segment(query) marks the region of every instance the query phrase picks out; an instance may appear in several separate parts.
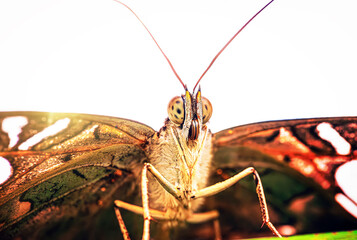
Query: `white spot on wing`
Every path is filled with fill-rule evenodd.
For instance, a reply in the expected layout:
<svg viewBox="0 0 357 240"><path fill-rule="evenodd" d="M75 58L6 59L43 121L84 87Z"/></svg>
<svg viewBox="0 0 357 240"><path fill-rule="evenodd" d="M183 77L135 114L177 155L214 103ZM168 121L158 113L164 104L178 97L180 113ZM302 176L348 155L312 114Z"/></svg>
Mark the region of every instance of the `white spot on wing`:
<svg viewBox="0 0 357 240"><path fill-rule="evenodd" d="M352 215L356 218L357 218L357 206L349 199L343 194L341 193L339 193L335 195L335 200Z"/></svg>
<svg viewBox="0 0 357 240"><path fill-rule="evenodd" d="M7 147L11 148L16 145L19 139L18 135L21 133L22 129L22 127L26 125L28 122L27 118L22 116L15 116L13 117L8 117L3 120L2 125L2 130L7 133L10 141L9 142L9 146Z"/></svg>
<svg viewBox="0 0 357 240"><path fill-rule="evenodd" d="M8 160L2 157L0 157L0 184L3 184L12 174L12 169L11 165Z"/></svg>
<svg viewBox="0 0 357 240"><path fill-rule="evenodd" d="M318 135L323 139L329 142L335 149L338 154L343 155L347 155L350 153L351 149L351 145L333 128L331 124L327 123L320 123L317 127Z"/></svg>
<svg viewBox="0 0 357 240"><path fill-rule="evenodd" d="M17 148L20 150L27 150L34 145L38 143L45 138L56 134L66 128L70 122L70 120L69 118L65 118L59 120L50 126L46 128L40 132L36 134L23 143Z"/></svg>
<svg viewBox="0 0 357 240"><path fill-rule="evenodd" d="M342 165L336 170L335 177L337 183L346 195L354 201L357 202L357 160L353 160L351 161L346 163Z"/></svg>

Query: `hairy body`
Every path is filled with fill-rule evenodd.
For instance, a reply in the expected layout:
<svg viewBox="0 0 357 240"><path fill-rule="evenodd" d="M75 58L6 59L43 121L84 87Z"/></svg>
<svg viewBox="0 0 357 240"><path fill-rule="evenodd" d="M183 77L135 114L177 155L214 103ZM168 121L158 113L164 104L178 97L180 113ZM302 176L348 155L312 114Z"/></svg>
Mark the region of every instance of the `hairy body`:
<svg viewBox="0 0 357 240"><path fill-rule="evenodd" d="M199 134L197 140L190 140L187 142L179 138L182 134L182 130L169 121L166 121L165 125L158 134L153 136L150 146L151 154L149 157L150 162L166 179L178 189L182 190L185 194L184 199L180 202L163 188L158 181L157 182L151 174L149 177L149 198L150 208L168 212L168 214L175 214L171 218L176 218L181 221L188 218L192 211L197 211L202 204L204 200L203 198L195 199L190 198L197 190L202 189L207 186L209 177L212 154L211 132L205 127ZM188 203L185 207L183 203ZM184 156L180 155L182 151Z"/></svg>

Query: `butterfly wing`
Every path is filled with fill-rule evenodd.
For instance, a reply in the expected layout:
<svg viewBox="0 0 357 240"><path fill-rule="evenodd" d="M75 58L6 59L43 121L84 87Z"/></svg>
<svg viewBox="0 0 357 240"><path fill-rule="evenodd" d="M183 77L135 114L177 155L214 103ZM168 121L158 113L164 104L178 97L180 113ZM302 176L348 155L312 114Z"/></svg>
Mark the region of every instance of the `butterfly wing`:
<svg viewBox="0 0 357 240"><path fill-rule="evenodd" d="M357 117L342 117L336 118L304 119L266 122L241 126L221 131L214 135L214 181L220 181L251 165L256 168L261 176L271 214L272 222L277 225L283 225L288 226L287 231L300 232L313 232L347 230L357 227L355 219L343 210L334 200L334 196L341 191L335 179L335 172L338 167L356 158L356 149ZM218 195L211 207L217 208L236 220L228 219L225 224L229 226L233 221L235 225L241 225L240 232L251 228L256 232L260 225L260 214L257 199L254 192L255 189L253 179L245 179L232 189ZM230 226L232 231L237 226Z"/></svg>
<svg viewBox="0 0 357 240"><path fill-rule="evenodd" d="M0 114L0 156L2 161L7 161L11 166L11 173L8 179L0 185L0 230L3 237L26 236L30 231L34 238L49 235L49 230L44 231L37 225L46 225L46 229L54 229L67 228L61 223L75 225L73 219L81 215L92 215L112 203L114 194L119 194L121 199L134 192L137 175L141 169L141 164L146 158L145 148L148 139L156 132L149 127L133 121L118 118L81 114L43 113L37 112L9 112ZM60 219L65 219L62 223Z"/></svg>

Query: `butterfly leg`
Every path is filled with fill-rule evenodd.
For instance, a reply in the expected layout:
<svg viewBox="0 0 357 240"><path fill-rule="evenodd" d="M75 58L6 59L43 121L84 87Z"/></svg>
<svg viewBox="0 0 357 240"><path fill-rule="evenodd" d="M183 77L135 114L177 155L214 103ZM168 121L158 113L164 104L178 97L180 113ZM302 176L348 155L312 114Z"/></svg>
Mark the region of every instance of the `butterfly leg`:
<svg viewBox="0 0 357 240"><path fill-rule="evenodd" d="M215 236L215 240L222 240L221 228L220 227L219 221L218 219L214 219L213 221Z"/></svg>
<svg viewBox="0 0 357 240"><path fill-rule="evenodd" d="M141 208L130 204L125 206L129 206L128 210L134 212L138 212L138 211L142 214L144 218L144 222L143 235L142 239L146 240L150 240L150 222L151 218L150 213L153 210L149 210L148 188L148 184L147 171L149 170L155 177L162 186L171 194L178 199L181 197L181 193L169 182L149 163L145 163L142 172L141 187L142 185L142 203L143 207ZM121 217L119 209L115 211L120 214L116 214L117 216L120 227L122 230L123 236L128 235L123 221ZM115 205L119 208L123 205L121 201L115 201ZM167 221L167 217L166 218Z"/></svg>
<svg viewBox="0 0 357 240"><path fill-rule="evenodd" d="M143 207L138 206L128 203L119 200L115 200L114 203L115 207L115 211L123 236L124 240L130 240L130 238L128 232L126 228L123 220L120 213L120 208L127 210L139 215L143 216L145 211ZM170 220L168 217L165 212L151 209L149 209L149 213L150 219L152 215L152 217L158 220ZM144 238L144 234L143 232L143 236Z"/></svg>
<svg viewBox="0 0 357 240"><path fill-rule="evenodd" d="M126 209L134 212L138 212L139 211L144 218L143 236L142 237L143 240L149 240L150 238L150 221L151 219L149 207L148 192L148 184L147 171L148 167L146 163L142 170L142 177L141 181L142 193L142 203L143 207L141 208L134 205L128 204L118 200L115 201L115 211L123 236L125 240L130 240L130 238L128 232L126 228L123 220L121 216L119 208L126 208L123 205L127 207Z"/></svg>
<svg viewBox="0 0 357 240"><path fill-rule="evenodd" d="M120 228L123 235L124 240L129 240L131 239L128 232L122 217L120 213L119 207L116 207L114 208L115 212Z"/></svg>
<svg viewBox="0 0 357 240"><path fill-rule="evenodd" d="M222 239L221 237L221 233L218 219L219 215L218 211L214 210L212 211L201 213L195 213L190 216L186 221L191 224L196 224L205 222L213 220L215 233L215 239L218 240ZM120 208L122 208L132 212L139 215L143 215L144 211L143 207L138 206L124 202L119 200L115 200L114 202L115 206L115 209ZM150 215L153 218L157 220L161 220L166 221L173 220L166 214L167 213L162 211L151 209L149 209ZM124 231L123 234L124 236Z"/></svg>
<svg viewBox="0 0 357 240"><path fill-rule="evenodd" d="M142 240L149 240L150 238L150 222L151 218L149 210L148 190L148 184L147 171L148 167L147 164L145 164L142 171L141 188L142 186L142 200L143 210L144 224Z"/></svg>
<svg viewBox="0 0 357 240"><path fill-rule="evenodd" d="M150 223L151 216L158 220L173 220L167 214L166 212L159 211L157 210L149 209L147 187L148 180L147 179L147 170L153 174L156 179L163 187L167 191L180 201L182 198L182 193L172 184L163 176L149 163L145 163L142 173L142 185L143 203L143 207L141 207L127 203L117 200L114 203L117 208L123 208L130 211L144 216L144 225L143 240L145 237L149 237L148 225L145 225L145 220ZM189 223L197 223L209 221L213 220L216 234L216 239L221 239L219 224L217 219L219 215L217 211L212 211L204 213L195 213L185 220ZM144 230L146 226L147 230ZM119 222L119 216L118 219ZM147 233L144 232L147 231Z"/></svg>
<svg viewBox="0 0 357 240"><path fill-rule="evenodd" d="M115 208L122 208L129 211L139 215L143 215L144 211L143 207L138 206L128 203L118 200L114 200ZM150 215L153 218L159 220L169 220L165 212L152 209L149 209Z"/></svg>
<svg viewBox="0 0 357 240"><path fill-rule="evenodd" d="M243 178L251 174L253 174L255 181L256 186L256 190L258 197L260 205L261 213L262 214L263 226L265 223L276 236L281 237L280 233L276 229L270 221L267 205L264 192L262 183L258 173L254 168L250 167L237 174L230 178L224 181L220 182L208 187L198 190L192 198L207 197L218 193L230 187Z"/></svg>

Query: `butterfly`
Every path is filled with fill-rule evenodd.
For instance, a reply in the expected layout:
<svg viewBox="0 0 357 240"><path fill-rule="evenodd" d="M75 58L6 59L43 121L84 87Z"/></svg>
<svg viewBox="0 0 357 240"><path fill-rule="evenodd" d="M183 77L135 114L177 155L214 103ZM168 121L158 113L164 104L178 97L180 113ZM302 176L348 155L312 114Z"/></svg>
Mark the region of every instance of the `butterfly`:
<svg viewBox="0 0 357 240"><path fill-rule="evenodd" d="M145 150L150 138L157 134L154 130L142 124L128 120L102 116L79 114L56 114L36 112L9 112L1 114L1 122L27 119L15 145L9 149L10 140L3 130L1 134L1 157L8 160L12 167L12 175L0 188L1 210L1 219L5 224L2 232L15 234L29 231L37 236L48 236L52 231L59 235L58 229L66 229L70 224L75 230L74 235L83 233L82 222L73 219L82 214L90 215L106 209L105 213L110 215L107 208L112 209L112 202L115 197L126 200L138 194L136 170L132 168L147 158ZM356 131L356 118L340 118L308 119L271 122L247 125L225 130L213 135L215 152L213 161L212 182L227 179L240 169L253 165L260 173L270 207L272 218L281 224L288 224L295 227L298 232L317 230L346 229L355 227L355 219L342 210L340 206L333 202L334 194L340 191L331 173L339 166L355 157L353 152L341 155L325 140L318 137L317 128L328 123L329 129L336 129L351 146L351 152L356 148L354 137L348 137ZM207 201L204 209L218 209L222 214L223 229L231 233L237 231L232 224L240 222L238 230L250 229L260 220L253 182L249 179ZM40 136L50 126L56 126L58 132L36 142L34 136ZM33 228L38 224L46 224L46 228ZM140 225L129 222L135 229ZM113 220L113 212L111 217L100 217ZM102 230L100 225L92 229ZM113 233L105 228L104 233ZM98 232L88 232L97 236Z"/></svg>
<svg viewBox="0 0 357 240"><path fill-rule="evenodd" d="M334 148L327 144L327 146L323 144L325 140L318 138L313 141L311 136L305 133L314 132L320 124L330 124L332 129L338 129L348 133L353 132L353 124L356 120L352 118L340 118L336 119L320 119L310 120L273 122L271 123L248 126L244 126L241 128L227 130L226 132L219 133L215 136L221 140L216 140L217 151L216 151L220 164L216 165L215 169L219 170L213 178L214 179L224 179L229 176L241 166L234 166L228 161L226 166L223 159L226 159L225 154L239 156L242 162L236 164L248 165L254 163L256 168L260 167L259 165L261 162L264 169L273 169L281 167L280 171L282 172L290 170L295 174L297 179L301 178L305 181L317 188L321 188L321 183L315 179L309 180L311 177L305 175L299 171L299 168L294 168L287 164L295 163L294 158L297 150L302 150L300 149L293 149L291 145L299 147L298 140L305 137L305 141L310 140L314 143L322 142L318 146L323 145L322 149L328 149L328 145L330 147L328 154L333 156L333 150ZM43 158L37 157L39 162L25 161L36 166L41 160L47 163L51 162L47 159L52 157L58 160L58 156L61 155L60 162L70 162L74 159L81 159L76 154L80 154L83 152L87 152L95 158L97 153L96 150L103 148L100 144L103 139L105 148L110 146L111 144L109 139L120 140L120 137L113 137L109 134L115 134L120 125L129 126L133 126L134 129L140 132L143 131L143 136L147 137L140 143L136 143L130 142L133 146L137 145L144 144L145 140L151 136L152 132L149 128L140 124L137 126L132 121L97 116L79 115L70 115L54 114L17 112L15 113L8 113L3 118L3 119L11 117L11 115L23 117L27 119L28 124L26 124L22 130L22 135L16 144L15 148L19 146L28 139L29 139L37 133L60 120L65 119L70 119L69 128L44 141L44 145L36 145L41 152L43 152L43 147L46 149L54 147L56 150L60 146L59 142L64 143L74 137L81 140L81 136L88 137L94 137L94 139L87 139L88 143L76 140L74 140L75 143L79 143L80 147L73 144L67 144L67 146L75 147L75 151L60 151L53 155L49 154L50 155L43 154ZM98 195L102 194L107 196L111 188L117 184L118 190L114 191L118 194L118 192L125 191L125 194L119 194L119 196L130 196L130 191L135 192L134 186L125 186L130 190L124 189L125 182L122 179L129 181L131 172L120 171L108 172L103 173L96 169L94 169L93 181L97 181L96 177L99 175L104 178L100 180L100 188L97 186ZM77 194L77 196L72 195L70 199L75 201L78 205L82 205L87 207L92 205L105 206L108 202L101 200L99 202L89 198L87 202L79 204L78 200L81 200L83 195L79 195L79 192L83 193L93 193L94 191L87 185L91 180L88 176L92 176L92 174L87 172L83 173L81 171L75 172L73 173L78 179L70 182L76 182L79 186L67 186L67 180L63 180L66 182L65 187L70 189L71 194ZM47 208L38 203L44 202L49 205L53 203L50 199L59 200L59 212L71 218L71 214L77 215L70 209L66 209L66 203L60 202L63 201L63 197L56 198L56 192L51 196L44 196L48 199L41 199L36 203L40 205L34 214L35 218L34 222L41 221L41 217L46 216L46 211L43 211L42 207ZM274 150L274 143L281 143L282 136L293 141L289 143L289 141L285 142L287 148L291 150L287 157L281 159L272 152L265 152L264 149L268 145L270 150ZM44 191L38 188L36 188L31 182L31 192L25 192L28 194L21 198L27 203L30 195L31 204L34 204L32 199L36 193ZM305 154L311 157L315 152L309 152L311 146L314 151L316 147L312 142L307 141L302 144L309 146L305 153ZM26 175L34 174L36 171L28 166L25 166ZM227 206L228 212L236 208L230 205L227 200L220 202ZM138 159L141 154L133 150L129 151L128 148L125 153L133 151L136 159ZM242 151L235 152L235 149L229 149L231 145L241 148ZM212 203L208 200L207 205L213 204L212 207L223 208L216 205L215 201ZM299 190L297 195L309 193L309 190L304 189L301 193ZM290 194L289 199L296 199L296 192ZM246 209L251 214L255 211L250 211L250 207L244 207L241 203L242 208L239 209ZM92 136L87 134L91 132L91 128L85 128L90 126L94 127ZM67 179L69 176L61 174L57 177ZM344 136L351 144L353 146L352 138L348 138L348 136ZM353 158L353 154L348 158L344 158L344 162L348 161ZM333 181L329 177L326 181L334 186ZM26 188L26 186L21 184L17 186L17 189ZM244 144L249 144L250 147L257 150L255 151L249 151L250 149ZM299 137L295 134L296 129L301 130ZM9 147L9 141L4 140L5 147ZM64 169L70 170L72 168L66 164L65 164ZM243 201L247 199L248 194L242 194L243 198ZM110 150L106 153L114 159L119 156L112 157ZM240 132L247 132L247 136L241 136ZM289 184L289 186L296 186L300 184L294 182L294 184ZM90 157L86 155L85 162L89 161ZM336 166L334 166L327 172L331 173ZM270 176L268 171L262 176ZM282 146L278 145L279 152L285 152L279 148ZM235 201L231 204L236 207L237 201ZM114 127L114 131L107 131L107 129L113 129L110 127ZM26 158L26 154L22 152L21 156ZM99 197L95 194L95 198L101 199L104 197ZM316 199L312 198L305 200L310 203L311 199ZM221 152L220 148L228 148ZM10 160L11 163L19 161L16 160ZM135 138L135 133L129 132L130 137L133 133ZM105 178L110 183L103 182ZM51 172L52 176L56 175L55 172ZM86 144L90 145L90 147L86 149ZM337 165L343 164L343 162L338 162ZM232 133L237 139L231 137ZM225 196L225 199L230 199L230 197ZM240 215L238 210L236 217ZM72 125L73 127L78 130L72 130ZM119 123L122 121L126 122L123 124ZM98 142L98 149L95 143ZM316 137L316 133L311 135ZM7 134L3 134L5 139ZM68 193L64 190L64 195ZM247 153L248 157L243 156ZM270 158L275 159L272 162ZM246 159L247 164L243 162ZM78 180L82 179L84 183ZM121 169L126 170L123 166ZM243 137L243 141L239 139ZM52 144L50 140L54 140ZM269 155L269 157L265 157L265 155ZM228 159L236 159L234 157ZM55 182L59 182L57 178ZM62 191L62 195L58 195L64 197ZM37 179L37 182L42 182ZM255 146L252 142L257 144ZM55 204L50 207L56 206ZM266 125L268 127L262 127ZM120 136L120 130L118 133ZM271 147L268 143L271 143ZM129 162L135 162L134 160ZM245 187L249 189L249 186ZM224 226L230 226L225 224Z"/></svg>

